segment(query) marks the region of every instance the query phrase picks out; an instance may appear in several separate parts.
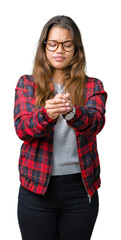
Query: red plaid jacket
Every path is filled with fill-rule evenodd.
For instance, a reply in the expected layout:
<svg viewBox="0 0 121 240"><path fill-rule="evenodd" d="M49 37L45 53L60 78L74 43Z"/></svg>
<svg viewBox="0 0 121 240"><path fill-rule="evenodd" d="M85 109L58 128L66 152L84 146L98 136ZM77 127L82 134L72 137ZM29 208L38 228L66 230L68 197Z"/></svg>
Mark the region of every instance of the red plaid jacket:
<svg viewBox="0 0 121 240"><path fill-rule="evenodd" d="M53 145L54 127L58 119L53 120L48 117L46 110L43 106L39 110L35 110L35 90L36 86L34 80L32 76L24 75L19 80L16 87L15 92L15 103L14 114L15 126L16 132L20 139L24 141L21 147L20 154L19 162L20 180L22 185L27 189L35 193L44 195L47 189L50 178L51 173L53 150ZM76 108L76 112L75 117L71 120L67 121L68 125L75 129L76 133L79 160L83 180L86 190L91 197L100 186L100 167L98 154L96 144L96 135L100 132L104 125L105 121L105 104L107 95L100 80L93 78L87 78L85 88L85 96L86 102L84 107L74 106Z"/></svg>

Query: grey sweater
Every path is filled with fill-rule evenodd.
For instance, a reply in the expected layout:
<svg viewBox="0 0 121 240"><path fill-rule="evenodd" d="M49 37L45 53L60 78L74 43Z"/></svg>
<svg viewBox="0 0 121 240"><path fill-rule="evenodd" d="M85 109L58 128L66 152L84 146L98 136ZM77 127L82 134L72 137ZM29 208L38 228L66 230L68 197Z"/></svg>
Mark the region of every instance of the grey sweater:
<svg viewBox="0 0 121 240"><path fill-rule="evenodd" d="M78 155L77 148L76 134L74 129L69 126L63 116L59 116L58 120L54 128L54 135L53 154L53 159L51 175L61 175L72 174L81 172L80 167ZM54 83L55 90L58 94L59 93L63 91L63 86L59 84Z"/></svg>

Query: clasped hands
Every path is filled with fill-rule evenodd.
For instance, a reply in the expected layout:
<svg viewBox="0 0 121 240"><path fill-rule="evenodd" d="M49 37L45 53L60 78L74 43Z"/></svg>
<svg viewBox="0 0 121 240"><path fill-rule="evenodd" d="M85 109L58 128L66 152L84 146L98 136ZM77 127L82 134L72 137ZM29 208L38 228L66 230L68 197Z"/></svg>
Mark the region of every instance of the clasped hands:
<svg viewBox="0 0 121 240"><path fill-rule="evenodd" d="M49 117L52 119L56 119L59 115L64 114L64 115L68 113L73 109L70 97L70 94L69 93L63 94L65 93L60 93L58 94L52 99L47 100L45 106L45 108Z"/></svg>

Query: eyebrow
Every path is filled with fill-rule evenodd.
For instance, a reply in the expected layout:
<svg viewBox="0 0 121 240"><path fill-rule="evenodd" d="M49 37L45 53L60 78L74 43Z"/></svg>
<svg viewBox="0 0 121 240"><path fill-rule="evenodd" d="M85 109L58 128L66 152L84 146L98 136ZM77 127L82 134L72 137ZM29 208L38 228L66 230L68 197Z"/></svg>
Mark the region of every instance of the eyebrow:
<svg viewBox="0 0 121 240"><path fill-rule="evenodd" d="M69 41L73 41L74 40L70 39L63 41L59 41L52 39L48 39L48 41L54 41L62 43L65 42Z"/></svg>

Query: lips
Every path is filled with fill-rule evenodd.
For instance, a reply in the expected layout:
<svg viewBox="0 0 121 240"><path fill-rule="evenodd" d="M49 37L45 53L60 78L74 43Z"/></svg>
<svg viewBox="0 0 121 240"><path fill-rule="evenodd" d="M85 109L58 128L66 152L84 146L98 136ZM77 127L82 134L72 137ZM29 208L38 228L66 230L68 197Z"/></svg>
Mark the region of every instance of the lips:
<svg viewBox="0 0 121 240"><path fill-rule="evenodd" d="M66 59L64 57L60 56L56 56L53 58L57 61L64 61Z"/></svg>

